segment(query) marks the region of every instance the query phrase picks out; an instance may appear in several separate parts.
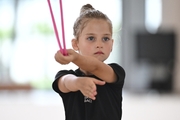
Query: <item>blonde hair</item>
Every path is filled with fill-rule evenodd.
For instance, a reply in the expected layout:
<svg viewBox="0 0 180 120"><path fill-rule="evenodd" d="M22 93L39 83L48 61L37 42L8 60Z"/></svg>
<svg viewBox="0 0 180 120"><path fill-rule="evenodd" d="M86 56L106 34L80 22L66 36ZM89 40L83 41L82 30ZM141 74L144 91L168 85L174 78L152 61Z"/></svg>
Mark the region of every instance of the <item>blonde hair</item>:
<svg viewBox="0 0 180 120"><path fill-rule="evenodd" d="M73 31L73 35L78 39L79 36L82 31L88 22L89 20L94 19L101 19L107 21L107 22L109 25L111 32L112 34L112 23L110 19L105 14L98 10L96 10L89 4L87 4L83 6L82 7L80 11L80 15L76 20L74 24Z"/></svg>

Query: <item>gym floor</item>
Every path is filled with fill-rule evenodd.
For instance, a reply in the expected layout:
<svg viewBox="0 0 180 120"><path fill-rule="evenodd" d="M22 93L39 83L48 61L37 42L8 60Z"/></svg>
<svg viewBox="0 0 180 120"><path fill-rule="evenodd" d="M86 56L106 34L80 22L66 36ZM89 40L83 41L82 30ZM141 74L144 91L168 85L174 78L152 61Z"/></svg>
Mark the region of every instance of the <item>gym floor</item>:
<svg viewBox="0 0 180 120"><path fill-rule="evenodd" d="M30 91L0 91L0 116L1 120L56 120L63 120L65 119L64 114L63 105L60 97L54 91L50 90L34 90ZM126 92L124 92L123 95L123 113L122 120L180 120L180 113L179 115L180 107L180 95L168 94L159 94L155 93L147 94L134 94Z"/></svg>

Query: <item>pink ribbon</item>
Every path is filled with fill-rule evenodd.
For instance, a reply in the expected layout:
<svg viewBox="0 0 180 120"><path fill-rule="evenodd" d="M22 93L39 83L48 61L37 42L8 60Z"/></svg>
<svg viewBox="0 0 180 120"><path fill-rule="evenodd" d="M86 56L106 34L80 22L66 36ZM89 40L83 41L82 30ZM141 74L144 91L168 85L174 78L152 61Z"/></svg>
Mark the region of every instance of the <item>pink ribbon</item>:
<svg viewBox="0 0 180 120"><path fill-rule="evenodd" d="M58 31L55 20L53 13L53 11L51 5L50 0L47 0L48 2L49 7L52 20L53 24L54 30L57 40L60 50L61 51L63 55L67 55L66 47L65 38L64 25L63 10L62 4L62 0L59 0L60 4L60 8L61 18L61 23L62 37L63 43L63 47L62 49L61 43L59 37Z"/></svg>

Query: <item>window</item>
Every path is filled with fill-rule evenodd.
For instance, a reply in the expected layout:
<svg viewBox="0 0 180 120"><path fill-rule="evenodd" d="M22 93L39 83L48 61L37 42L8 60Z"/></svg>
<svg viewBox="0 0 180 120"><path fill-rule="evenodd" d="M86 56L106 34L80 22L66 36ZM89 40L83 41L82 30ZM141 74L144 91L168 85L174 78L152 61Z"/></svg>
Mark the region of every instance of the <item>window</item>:
<svg viewBox="0 0 180 120"><path fill-rule="evenodd" d="M161 23L162 15L162 0L146 0L145 3L145 21L146 29L151 33L156 33Z"/></svg>

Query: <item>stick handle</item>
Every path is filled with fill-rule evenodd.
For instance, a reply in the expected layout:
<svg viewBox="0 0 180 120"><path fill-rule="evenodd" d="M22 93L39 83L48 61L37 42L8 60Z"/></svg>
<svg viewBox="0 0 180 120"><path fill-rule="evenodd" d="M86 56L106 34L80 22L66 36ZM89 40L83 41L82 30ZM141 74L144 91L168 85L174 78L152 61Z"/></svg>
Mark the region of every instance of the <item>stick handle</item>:
<svg viewBox="0 0 180 120"><path fill-rule="evenodd" d="M61 51L63 51L63 49L62 49L59 37L58 32L55 21L52 9L51 5L50 0L47 0L48 2L49 7L52 20L53 24L54 30L57 40L60 50Z"/></svg>
<svg viewBox="0 0 180 120"><path fill-rule="evenodd" d="M63 9L62 0L59 0L60 4L60 8L61 18L61 22L62 32L63 46L64 47L63 52L64 55L67 55L66 46L65 38L64 25L63 11Z"/></svg>

